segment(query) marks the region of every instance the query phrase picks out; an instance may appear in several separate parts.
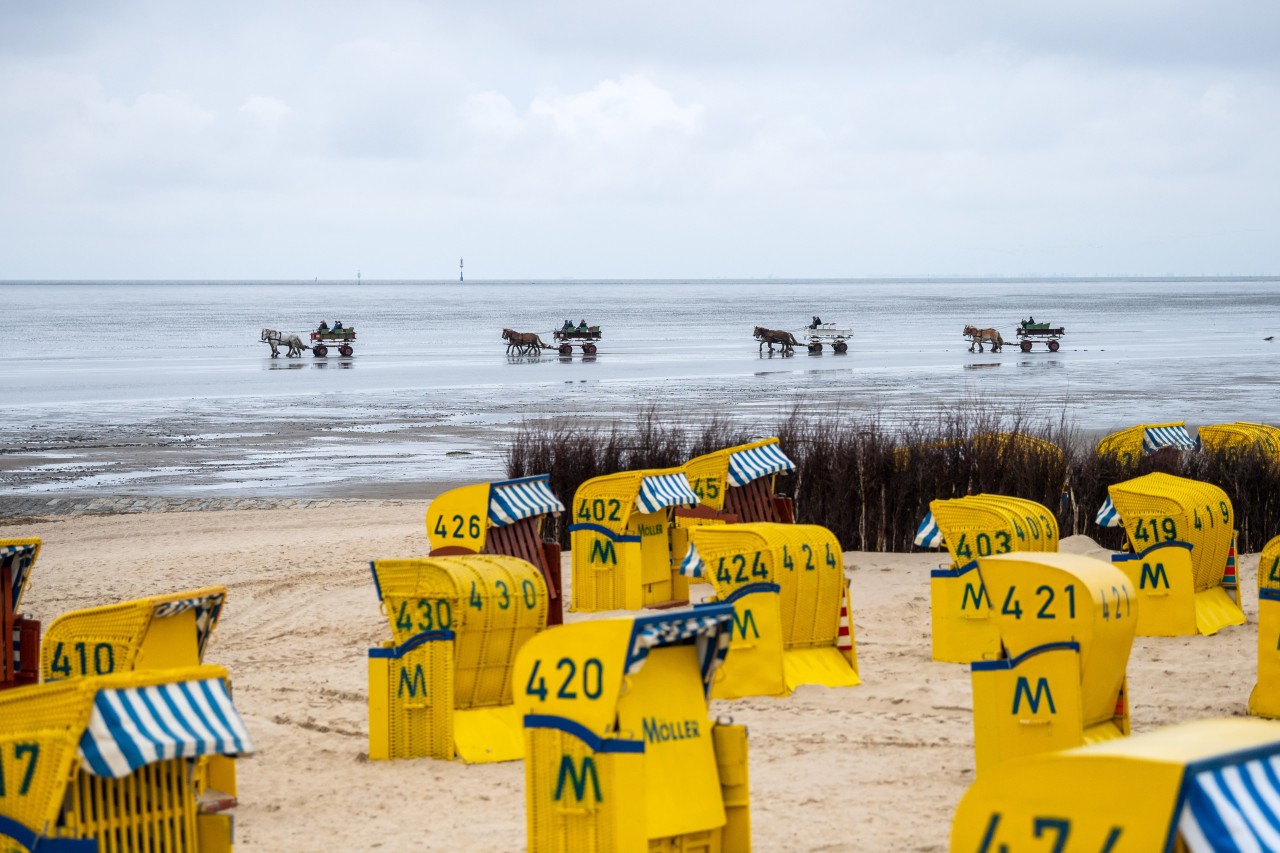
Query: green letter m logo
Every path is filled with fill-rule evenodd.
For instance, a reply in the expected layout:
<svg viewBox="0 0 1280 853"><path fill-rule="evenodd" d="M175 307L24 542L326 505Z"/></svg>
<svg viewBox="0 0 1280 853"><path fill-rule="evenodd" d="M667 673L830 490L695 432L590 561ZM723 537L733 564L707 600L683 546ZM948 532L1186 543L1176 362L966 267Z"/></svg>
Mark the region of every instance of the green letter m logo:
<svg viewBox="0 0 1280 853"><path fill-rule="evenodd" d="M606 539L594 539L589 550L588 563L606 563L616 565L617 563L616 550L613 542Z"/></svg>
<svg viewBox="0 0 1280 853"><path fill-rule="evenodd" d="M743 614L740 622L737 611L735 610L733 617L733 630L730 634L735 633L744 640L747 635L747 629L750 628L754 637L758 639L760 635L752 610L746 610Z"/></svg>
<svg viewBox="0 0 1280 853"><path fill-rule="evenodd" d="M566 778L572 787L575 798L578 802L582 801L586 794L586 786L589 776L592 783L596 803L603 801L596 767L593 757L589 756L584 757L582 761L581 774L576 771L571 755L563 755L560 764L556 786L553 796L554 801L560 801L563 796Z"/></svg>
<svg viewBox="0 0 1280 853"><path fill-rule="evenodd" d="M1049 713L1056 714L1056 710L1047 679L1043 677L1039 678L1034 694L1032 692L1026 678L1019 676L1016 685L1012 711L1013 715L1019 712L1022 696L1026 695L1030 714L1038 713L1042 698L1047 701Z"/></svg>
<svg viewBox="0 0 1280 853"><path fill-rule="evenodd" d="M414 667L412 677L407 667L400 670L400 675L397 696L404 696L407 687L409 697L417 697L419 686L424 697L427 693L427 686L421 663Z"/></svg>
<svg viewBox="0 0 1280 853"><path fill-rule="evenodd" d="M980 580L977 585L972 582L966 584L962 599L962 605L961 610L966 610L971 598L975 609L980 609L984 606L983 601L985 598L987 608L991 609L991 602L983 583Z"/></svg>
<svg viewBox="0 0 1280 853"><path fill-rule="evenodd" d="M1170 585L1168 579L1165 569L1162 563L1157 563L1153 570L1150 564L1144 562L1141 570L1139 587L1140 589L1147 588L1149 579L1151 588L1162 586L1168 589Z"/></svg>

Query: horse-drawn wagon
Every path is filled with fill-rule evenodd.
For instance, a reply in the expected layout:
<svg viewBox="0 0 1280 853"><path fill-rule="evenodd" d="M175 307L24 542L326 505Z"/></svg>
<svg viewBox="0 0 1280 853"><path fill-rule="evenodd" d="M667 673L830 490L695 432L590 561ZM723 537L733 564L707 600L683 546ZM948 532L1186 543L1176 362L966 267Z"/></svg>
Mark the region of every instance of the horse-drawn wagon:
<svg viewBox="0 0 1280 853"><path fill-rule="evenodd" d="M815 322L809 325L804 331L804 335L807 339L807 348L810 353L822 353L824 344L829 345L834 353L841 354L846 353L848 348L847 340L852 337L852 330L847 328L838 328L836 323L822 323L815 318Z"/></svg>
<svg viewBox="0 0 1280 853"><path fill-rule="evenodd" d="M330 346L335 346L342 357L351 357L353 353L352 343L356 338L356 333L354 327L341 327L336 325L331 330L323 326L319 329L310 333L313 356L318 357L326 357Z"/></svg>
<svg viewBox="0 0 1280 853"><path fill-rule="evenodd" d="M567 321L562 328L553 331L552 335L557 344L559 354L563 356L572 355L574 346L580 347L584 355L594 355L597 351L596 343L602 338L600 325L587 325L585 321L576 326Z"/></svg>
<svg viewBox="0 0 1280 853"><path fill-rule="evenodd" d="M1064 327L1055 327L1048 323L1036 323L1033 318L1021 322L1015 331L1019 339L1018 343L1020 350L1024 353L1031 352L1035 340L1043 340L1048 350L1056 353L1060 347L1059 340L1065 333Z"/></svg>

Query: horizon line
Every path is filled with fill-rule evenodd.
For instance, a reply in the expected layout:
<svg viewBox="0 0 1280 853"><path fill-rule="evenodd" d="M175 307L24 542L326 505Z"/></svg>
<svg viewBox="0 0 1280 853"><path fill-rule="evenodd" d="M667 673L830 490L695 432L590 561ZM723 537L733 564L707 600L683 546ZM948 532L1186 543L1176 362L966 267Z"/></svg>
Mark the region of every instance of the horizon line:
<svg viewBox="0 0 1280 853"><path fill-rule="evenodd" d="M600 277L527 277L477 278L461 282L455 279L403 278L366 279L362 277L318 279L290 278L122 278L0 279L0 285L91 284L317 284L329 285L360 284L499 284L516 282L527 283L622 283L639 282L662 283L716 282L767 283L916 283L1083 282L1125 281L1144 282L1217 282L1280 281L1280 273L1246 275L1219 275L1197 274L1188 275L1116 274L1067 275L1063 274L993 275L950 274L942 275L839 276L694 277L630 278Z"/></svg>

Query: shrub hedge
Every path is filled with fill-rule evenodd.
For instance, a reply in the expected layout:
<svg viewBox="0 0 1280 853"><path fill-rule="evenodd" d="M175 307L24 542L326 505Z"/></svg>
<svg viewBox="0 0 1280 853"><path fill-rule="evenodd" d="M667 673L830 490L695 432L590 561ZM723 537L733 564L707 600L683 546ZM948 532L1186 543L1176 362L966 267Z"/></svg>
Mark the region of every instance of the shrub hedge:
<svg viewBox="0 0 1280 853"><path fill-rule="evenodd" d="M1192 452L1162 451L1125 466L1114 456L1097 456L1092 439L1070 425L1066 417L1046 418L976 404L928 419L889 422L874 415L811 415L796 409L765 433L716 417L696 423L686 416L668 417L656 405L642 408L630 424L592 425L527 422L514 434L506 450L507 475L513 478L549 472L552 488L568 508L579 485L592 477L624 470L676 467L694 456L775 434L797 471L778 477L776 491L794 497L797 521L822 525L832 530L846 550L908 551L931 500L986 492L1032 499L1055 511L1062 536L1084 533L1107 548L1120 549L1124 536L1118 528L1099 528L1094 518L1109 485L1156 470L1213 483L1226 490L1234 506L1240 552L1257 551L1280 530L1280 463L1260 449ZM568 548L567 515L550 531Z"/></svg>

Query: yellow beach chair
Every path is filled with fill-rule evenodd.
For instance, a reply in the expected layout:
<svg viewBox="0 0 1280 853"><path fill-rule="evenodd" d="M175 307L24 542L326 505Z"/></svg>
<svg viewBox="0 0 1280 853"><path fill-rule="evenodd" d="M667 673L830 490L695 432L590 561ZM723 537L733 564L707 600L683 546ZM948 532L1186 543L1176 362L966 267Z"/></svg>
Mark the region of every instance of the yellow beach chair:
<svg viewBox="0 0 1280 853"><path fill-rule="evenodd" d="M860 683L849 603L849 591L839 541L828 529L815 525L757 523L698 527L690 531L691 545L681 563L681 573L712 583L721 602L733 605L732 655L713 684L713 693L718 699L752 695L785 695L804 683L833 687L852 686Z"/></svg>
<svg viewBox="0 0 1280 853"><path fill-rule="evenodd" d="M1223 586L1235 539L1233 508L1225 492L1214 485L1161 473L1152 473L1109 487L1109 499L1135 553L1113 556L1113 563L1130 577L1140 599L1138 630L1139 636L1167 636L1216 633L1221 628L1246 622L1239 603L1239 588Z"/></svg>
<svg viewBox="0 0 1280 853"><path fill-rule="evenodd" d="M570 527L572 554L572 591L571 610L590 612L619 609L636 610L643 607L670 606L688 602L688 581L677 572L672 557L675 508L697 506L699 500L682 468L623 472L589 479L578 488L573 500L573 521Z"/></svg>
<svg viewBox="0 0 1280 853"><path fill-rule="evenodd" d="M128 672L22 687L0 694L0 765L4 772L0 793L0 851L191 851L221 853L232 850L233 814L206 812L193 768L204 758L218 757L233 766L233 757L253 752L251 739L231 700L225 669L213 666Z"/></svg>
<svg viewBox="0 0 1280 853"><path fill-rule="evenodd" d="M156 596L70 612L55 619L46 632L42 646L41 671L45 682L146 669L185 668L201 664L209 638L217 624L226 596L226 587L217 586Z"/></svg>
<svg viewBox="0 0 1280 853"><path fill-rule="evenodd" d="M1142 424L1113 433L1100 440L1095 448L1098 456L1113 455L1123 464L1128 465L1134 463L1140 456L1150 454L1167 448L1182 451L1195 449L1196 444L1187 431L1184 421L1156 424Z"/></svg>
<svg viewBox="0 0 1280 853"><path fill-rule="evenodd" d="M544 537L544 525L548 516L559 515L565 509L551 489L549 474L473 485L445 492L431 502L426 513L426 524L432 555L444 556L468 553L500 554L519 558L535 565L542 571L549 595L548 625L560 624L563 620L562 588L560 564L561 550L559 543Z"/></svg>
<svg viewBox="0 0 1280 853"><path fill-rule="evenodd" d="M972 665L976 766L980 778L1015 757L1122 737L1130 732L1125 670L1135 634L1137 604L1132 585L1122 572L1102 561L1078 555L1021 552L978 559L978 568L993 605L993 619L998 627L1002 651L999 659L975 661Z"/></svg>
<svg viewBox="0 0 1280 853"><path fill-rule="evenodd" d="M1201 426L1198 430L1198 438L1204 448L1219 453L1234 450L1245 450L1256 447L1273 457L1280 455L1280 429L1269 425L1246 422Z"/></svg>
<svg viewBox="0 0 1280 853"><path fill-rule="evenodd" d="M1267 542L1260 554L1257 573L1258 587L1258 629L1257 642L1258 652L1257 681L1249 700L1249 713L1280 720L1280 535Z"/></svg>
<svg viewBox="0 0 1280 853"><path fill-rule="evenodd" d="M572 623L547 630L525 645L517 658L514 679L516 704L524 720L527 844L530 853L747 851L751 849L747 737L745 727L710 719L707 695L715 672L726 656L733 609L725 604L637 617Z"/></svg>
<svg viewBox="0 0 1280 853"><path fill-rule="evenodd" d="M39 679L40 621L21 616L20 606L41 546L41 540L37 537L0 539L0 690L22 685L36 683Z"/></svg>
<svg viewBox="0 0 1280 853"><path fill-rule="evenodd" d="M961 663L996 658L1000 652L998 628L991 619L991 604L975 564L976 560L990 555L1016 552L1054 552L1058 551L1059 533L1056 518L1048 508L1034 501L1008 496L981 494L930 502L930 512L917 531L916 544L928 547L946 547L952 559L951 566L931 571L931 610L932 656L934 660Z"/></svg>
<svg viewBox="0 0 1280 853"><path fill-rule="evenodd" d="M774 482L778 473L795 471L795 465L781 450L778 438L774 437L716 451L690 460L683 466L692 488L702 505L731 514L740 522L775 522L790 523L794 521L793 499L774 495Z"/></svg>
<svg viewBox="0 0 1280 853"><path fill-rule="evenodd" d="M523 753L520 719L512 704L511 671L518 651L547 625L548 593L542 572L530 562L503 555L472 555L374 561L372 570L379 598L394 639L368 651L370 758L377 759L429 757L482 763L520 759Z"/></svg>
<svg viewBox="0 0 1280 853"><path fill-rule="evenodd" d="M1150 853L1154 851L1259 851L1280 849L1275 822L1275 765L1280 759L1280 723L1244 718L1193 721L1118 740L1018 758L1002 765L999 772L979 776L963 797L953 818L950 845L952 853L1013 853L1076 853Z"/></svg>

